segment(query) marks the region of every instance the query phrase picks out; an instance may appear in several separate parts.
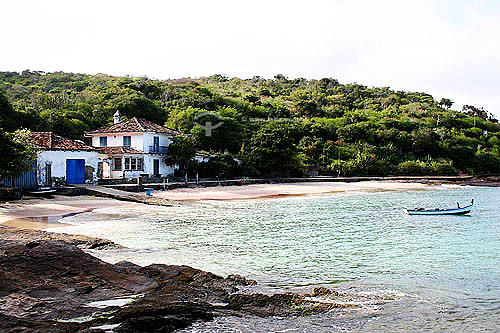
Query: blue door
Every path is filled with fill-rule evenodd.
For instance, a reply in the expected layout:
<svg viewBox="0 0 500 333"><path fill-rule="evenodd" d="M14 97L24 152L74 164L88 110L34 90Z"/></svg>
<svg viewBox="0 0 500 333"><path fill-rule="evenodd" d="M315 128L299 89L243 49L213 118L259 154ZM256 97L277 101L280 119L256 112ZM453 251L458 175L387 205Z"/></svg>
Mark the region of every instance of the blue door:
<svg viewBox="0 0 500 333"><path fill-rule="evenodd" d="M67 159L66 162L66 176L67 184L81 184L85 183L85 160L83 159Z"/></svg>

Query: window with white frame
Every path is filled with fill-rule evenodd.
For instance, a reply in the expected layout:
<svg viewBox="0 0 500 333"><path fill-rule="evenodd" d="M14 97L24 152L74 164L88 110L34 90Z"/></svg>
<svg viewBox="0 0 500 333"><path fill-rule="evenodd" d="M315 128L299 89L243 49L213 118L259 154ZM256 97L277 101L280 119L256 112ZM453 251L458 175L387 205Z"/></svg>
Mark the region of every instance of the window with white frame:
<svg viewBox="0 0 500 333"><path fill-rule="evenodd" d="M129 171L139 170L143 170L143 159L141 158L129 157L125 157L125 170L131 170Z"/></svg>
<svg viewBox="0 0 500 333"><path fill-rule="evenodd" d="M130 147L131 145L131 136L123 136L123 146L126 147Z"/></svg>
<svg viewBox="0 0 500 333"><path fill-rule="evenodd" d="M115 158L113 159L114 169L116 171L121 171L122 169L122 158Z"/></svg>

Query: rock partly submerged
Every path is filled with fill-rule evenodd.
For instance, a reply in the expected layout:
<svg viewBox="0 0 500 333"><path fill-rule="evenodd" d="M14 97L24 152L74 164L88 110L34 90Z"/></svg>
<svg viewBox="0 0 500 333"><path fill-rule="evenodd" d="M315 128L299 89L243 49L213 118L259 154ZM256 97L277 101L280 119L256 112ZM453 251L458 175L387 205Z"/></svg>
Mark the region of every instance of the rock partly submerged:
<svg viewBox="0 0 500 333"><path fill-rule="evenodd" d="M109 240L105 239L81 235L76 235L61 233L45 232L47 231L28 229L22 229L0 225L0 238L4 240L19 240L29 242L43 240L60 240L78 247L82 249L115 249L124 248L124 247Z"/></svg>
<svg viewBox="0 0 500 333"><path fill-rule="evenodd" d="M0 332L97 332L101 331L128 332L168 332L188 326L198 320L209 320L221 315L249 316L286 316L327 311L332 307L312 303L307 297L312 295L301 295L289 293L276 295L250 294L242 292L247 286L253 286L256 282L237 275L231 275L225 278L187 266L165 265L155 264L143 267L127 262L111 264L102 261L84 252L75 245L59 240L0 239ZM330 294L327 289L321 291L321 295Z"/></svg>

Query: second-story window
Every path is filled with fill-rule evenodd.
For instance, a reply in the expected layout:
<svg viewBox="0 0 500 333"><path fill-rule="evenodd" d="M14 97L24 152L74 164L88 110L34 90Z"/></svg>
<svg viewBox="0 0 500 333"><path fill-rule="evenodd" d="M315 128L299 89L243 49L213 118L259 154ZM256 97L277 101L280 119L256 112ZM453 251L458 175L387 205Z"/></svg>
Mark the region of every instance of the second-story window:
<svg viewBox="0 0 500 333"><path fill-rule="evenodd" d="M126 147L130 147L131 145L131 136L123 136L123 146Z"/></svg>
<svg viewBox="0 0 500 333"><path fill-rule="evenodd" d="M159 138L158 136L154 136L153 139L153 152L159 152L160 148L159 147Z"/></svg>
<svg viewBox="0 0 500 333"><path fill-rule="evenodd" d="M107 147L107 138L105 135L104 137L100 137L99 139L100 145L100 147Z"/></svg>

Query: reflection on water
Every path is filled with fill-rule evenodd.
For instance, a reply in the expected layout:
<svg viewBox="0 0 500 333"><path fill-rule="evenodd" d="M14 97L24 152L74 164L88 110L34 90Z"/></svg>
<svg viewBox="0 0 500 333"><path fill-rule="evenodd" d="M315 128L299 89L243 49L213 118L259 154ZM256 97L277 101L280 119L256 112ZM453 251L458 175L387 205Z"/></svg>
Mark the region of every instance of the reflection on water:
<svg viewBox="0 0 500 333"><path fill-rule="evenodd" d="M220 318L211 323L200 323L189 329L196 331L223 331L232 327L243 332L284 330L329 332L338 330L359 331L376 331L469 330L499 331L500 304L500 268L498 254L500 250L500 188L440 187L424 191L341 194L326 196L223 202L207 202L176 207L149 207L140 206L100 209L94 212L63 218L62 222L75 224L60 231L78 233L110 239L130 248L126 250L90 251L94 255L111 262L127 260L143 265L152 263L185 264L223 275L238 273L259 281L260 287L270 292L292 290L300 286L324 285L352 295L357 301L375 295L382 298L389 289L399 296L388 302L369 302L353 309L337 311L318 317L290 318L275 320L256 318ZM409 216L403 213L405 208L447 206L472 199L476 202L470 217L450 216Z"/></svg>

